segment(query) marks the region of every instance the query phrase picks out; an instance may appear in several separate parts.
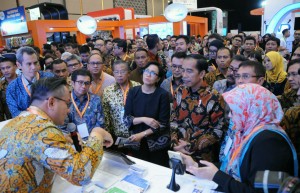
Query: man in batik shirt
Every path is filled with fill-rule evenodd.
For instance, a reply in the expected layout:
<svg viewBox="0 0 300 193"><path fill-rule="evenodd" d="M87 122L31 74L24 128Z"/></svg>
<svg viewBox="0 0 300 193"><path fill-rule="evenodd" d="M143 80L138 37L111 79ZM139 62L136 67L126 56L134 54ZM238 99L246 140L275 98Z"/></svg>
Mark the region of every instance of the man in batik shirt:
<svg viewBox="0 0 300 193"><path fill-rule="evenodd" d="M8 108L6 101L6 91L8 84L12 81L17 78L16 69L17 69L16 64L16 59L12 59L3 57L3 58L0 59L0 69L2 73L4 76L0 81L0 121L3 121L7 119L11 119L12 117Z"/></svg>
<svg viewBox="0 0 300 193"><path fill-rule="evenodd" d="M86 139L88 135L93 129L93 128L98 127L105 128L104 117L101 100L99 96L89 92L89 88L91 84L92 77L91 73L87 70L83 69L80 69L73 72L71 77L73 90L71 93L71 100L70 111L68 114L68 118L66 119L66 123L74 123L77 127L77 129L81 135L82 138Z"/></svg>
<svg viewBox="0 0 300 193"><path fill-rule="evenodd" d="M90 182L92 177L102 158L103 152L102 145L111 146L112 142L111 135L101 128L96 128L92 131L86 144L82 146L82 150L80 153L75 151L67 140L62 132L55 126L63 123L68 111L68 105L70 101L70 96L66 84L66 80L61 78L48 78L41 79L32 85L31 99L32 101L29 108L4 126L0 132L0 145L1 149L0 158L0 192L41 192L45 193L50 192L52 187L54 174L58 174L73 184L82 186Z"/></svg>
<svg viewBox="0 0 300 193"><path fill-rule="evenodd" d="M127 126L123 123L124 109L128 92L130 88L141 84L134 81L130 81L129 78L130 74L129 69L129 64L124 61L119 60L113 63L113 70L114 76L116 80L116 83L106 88L105 88L102 101L103 101L103 105L105 121L105 125L112 135L116 137L123 137L128 138L130 135Z"/></svg>
<svg viewBox="0 0 300 193"><path fill-rule="evenodd" d="M183 62L183 78L184 86L180 86L175 94L173 102L173 110L171 115L172 145L174 150L186 154L193 154L194 157L212 161L217 161L217 151L213 151L213 149L218 146L220 140L223 134L224 106L223 98L215 90L211 89L203 79L208 68L208 63L198 55L188 55Z"/></svg>

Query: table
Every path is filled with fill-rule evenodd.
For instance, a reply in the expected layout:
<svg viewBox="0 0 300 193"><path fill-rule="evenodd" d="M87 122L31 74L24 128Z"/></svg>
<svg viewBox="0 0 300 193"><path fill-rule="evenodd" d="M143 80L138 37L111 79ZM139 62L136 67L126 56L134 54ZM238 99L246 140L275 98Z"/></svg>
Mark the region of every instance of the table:
<svg viewBox="0 0 300 193"><path fill-rule="evenodd" d="M146 193L157 193L161 192L166 193L174 193L174 192L166 188L170 181L172 173L171 169L154 164L133 157L127 156L132 160L138 165L140 165L146 168L146 172L141 177L149 181L150 182L150 186ZM92 179L92 182L95 182L103 188L107 189L131 172L128 166L119 163L108 159L104 156ZM192 193L195 187L201 187L205 190L201 193L210 193L217 192L213 190L218 186L214 182L200 179L188 174L182 175L176 175L176 181L181 187L178 193ZM57 175L53 184L52 193L82 193L82 187L73 185L64 179Z"/></svg>
<svg viewBox="0 0 300 193"><path fill-rule="evenodd" d="M141 177L149 181L150 182L150 186L146 193L174 193L174 192L166 188L170 181L172 173L172 169L164 167L145 161L133 157L127 156L139 166L146 168L146 171ZM107 189L119 181L128 174L130 174L130 170L129 166L120 163L106 158L104 153L103 158L94 175L92 181L104 188ZM201 193L217 193L213 190L218 186L214 182L197 178L193 176L188 174L182 175L176 175L176 183L180 185L180 189L177 193L193 193L194 187L201 187L204 189ZM54 182L51 193L82 193L82 187L73 185L58 175L55 175ZM0 131L6 123L11 120L6 120L8 121L0 122Z"/></svg>

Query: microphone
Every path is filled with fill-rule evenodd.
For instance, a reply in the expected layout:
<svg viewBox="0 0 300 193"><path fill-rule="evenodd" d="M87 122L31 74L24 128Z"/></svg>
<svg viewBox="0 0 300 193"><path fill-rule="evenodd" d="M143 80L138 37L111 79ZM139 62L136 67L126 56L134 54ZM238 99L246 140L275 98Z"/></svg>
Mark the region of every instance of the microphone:
<svg viewBox="0 0 300 193"><path fill-rule="evenodd" d="M82 150L82 148L79 143L78 136L76 130L76 125L73 123L68 123L67 128L67 129L70 133L71 137L73 141L73 143L77 152L81 152Z"/></svg>

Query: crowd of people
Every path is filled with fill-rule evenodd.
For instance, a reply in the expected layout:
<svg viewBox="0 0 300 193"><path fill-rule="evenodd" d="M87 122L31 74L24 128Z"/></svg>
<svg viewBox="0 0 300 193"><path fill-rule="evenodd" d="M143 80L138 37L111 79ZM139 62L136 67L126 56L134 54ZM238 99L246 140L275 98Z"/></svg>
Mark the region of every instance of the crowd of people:
<svg viewBox="0 0 300 193"><path fill-rule="evenodd" d="M229 33L224 37L215 33L202 36L188 36L184 35L160 37L156 34L149 34L142 37L137 36L134 40L115 38L103 39L99 37L92 39L88 38L86 45L50 43L44 45L42 52L36 47L23 46L17 49L16 53L11 52L1 53L0 68L3 77L0 83L0 121L12 119L0 132L0 182L5 182L0 191L28 191L47 192L51 190L53 174L57 173L72 183L82 185L88 183L100 161L103 153L102 144L112 149L163 166L168 166L168 150L181 152L188 171L198 177L212 180L218 184L221 191L228 192L254 192L254 181L256 172L266 170L286 172L293 176L298 176L298 156L300 152L299 132L300 122L300 30L295 30L292 52L288 51L286 40L290 35L289 30L283 30L283 38L279 39L269 33L264 35L239 33L234 35ZM82 151L78 152L71 148L71 141L68 127L70 123L76 124ZM124 138L128 141L122 146L112 144L119 138Z"/></svg>

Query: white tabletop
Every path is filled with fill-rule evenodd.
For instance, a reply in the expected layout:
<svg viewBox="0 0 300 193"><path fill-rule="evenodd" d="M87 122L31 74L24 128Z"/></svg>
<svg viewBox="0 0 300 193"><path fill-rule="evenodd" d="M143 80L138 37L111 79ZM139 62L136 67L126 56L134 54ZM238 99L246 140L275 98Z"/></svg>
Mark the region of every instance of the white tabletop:
<svg viewBox="0 0 300 193"><path fill-rule="evenodd" d="M150 182L150 186L146 193L157 193L161 192L166 193L172 193L174 192L166 188L170 181L172 173L171 169L154 164L138 159L132 157L128 157L132 160L138 165L140 165L146 168L146 172L141 177L149 181ZM104 156L92 179L92 181L98 184L107 189L117 182L121 180L125 176L130 173L128 166L123 165L116 162L108 159ZM180 189L177 193L192 193L195 187L201 187L204 189L203 193L211 193L217 186L214 182L206 180L202 180L188 174L182 175L176 175L176 182L180 185ZM52 190L52 193L78 193L82 192L82 187L73 185L59 176L56 176Z"/></svg>

